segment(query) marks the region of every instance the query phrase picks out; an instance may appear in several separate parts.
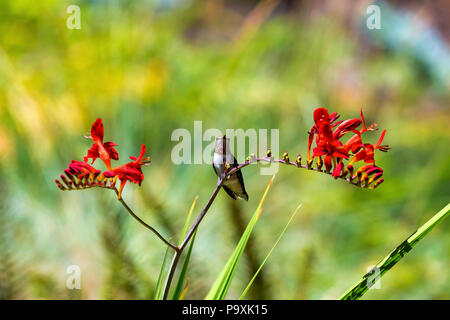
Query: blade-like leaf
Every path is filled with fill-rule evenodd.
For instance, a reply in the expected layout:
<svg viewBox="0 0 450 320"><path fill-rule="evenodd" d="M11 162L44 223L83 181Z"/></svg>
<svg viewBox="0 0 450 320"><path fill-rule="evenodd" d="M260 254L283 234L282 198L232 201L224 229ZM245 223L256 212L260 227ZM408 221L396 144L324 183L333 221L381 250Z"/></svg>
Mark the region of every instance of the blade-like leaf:
<svg viewBox="0 0 450 320"><path fill-rule="evenodd" d="M192 250L196 235L197 231L198 230L196 230L190 242L188 250L186 254L182 268L180 272L179 276L174 292L172 299L175 300L179 300L181 296L186 277L188 265L190 260Z"/></svg>
<svg viewBox="0 0 450 320"><path fill-rule="evenodd" d="M340 299L343 300L356 300L363 296L370 286L374 284L372 279L374 271L377 271L379 275L375 280L376 282L399 261L430 231L447 217L450 211L450 203L429 220L388 255L370 271L363 276L362 279L346 292Z"/></svg>
<svg viewBox="0 0 450 320"><path fill-rule="evenodd" d="M154 296L154 300L160 300L162 297L162 288L161 284L164 272L168 254L169 248L167 246L163 261L158 278L155 290Z"/></svg>
<svg viewBox="0 0 450 320"><path fill-rule="evenodd" d="M239 299L242 300L245 296L262 268L265 264L277 245L285 233L288 227L301 206L301 203L295 210L288 221L278 238L269 252L254 275L241 295Z"/></svg>
<svg viewBox="0 0 450 320"><path fill-rule="evenodd" d="M182 300L184 299L184 295L185 296L189 286L189 278L186 279L186 284L178 300Z"/></svg>
<svg viewBox="0 0 450 320"><path fill-rule="evenodd" d="M187 216L182 232L179 242L179 244L180 246L183 241L185 236L188 229L192 214L194 210L196 203L198 199L198 194L194 199L190 209Z"/></svg>
<svg viewBox="0 0 450 320"><path fill-rule="evenodd" d="M205 299L210 300L224 300L228 291L241 258L249 238L256 223L260 215L262 210L262 206L275 177L275 174L269 183L261 200L258 206L246 228L238 244L230 258L205 298Z"/></svg>

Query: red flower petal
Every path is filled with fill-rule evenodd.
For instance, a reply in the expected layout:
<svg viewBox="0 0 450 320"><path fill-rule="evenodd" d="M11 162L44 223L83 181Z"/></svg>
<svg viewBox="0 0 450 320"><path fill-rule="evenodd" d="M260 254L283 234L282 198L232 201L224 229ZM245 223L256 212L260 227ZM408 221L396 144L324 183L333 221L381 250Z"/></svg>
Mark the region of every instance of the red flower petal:
<svg viewBox="0 0 450 320"><path fill-rule="evenodd" d="M339 178L342 174L343 164L341 160L336 166L332 173L332 175L335 179Z"/></svg>
<svg viewBox="0 0 450 320"><path fill-rule="evenodd" d="M92 160L91 164L93 164L94 163L96 159L100 157L99 152L99 147L97 144L93 144L89 150L88 149L87 155L83 158L85 162L88 162L88 159L91 158L92 158Z"/></svg>
<svg viewBox="0 0 450 320"><path fill-rule="evenodd" d="M316 124L321 123L323 122L328 123L330 122L329 115L327 109L323 108L317 108L314 112L314 121Z"/></svg>
<svg viewBox="0 0 450 320"><path fill-rule="evenodd" d="M102 120L101 118L98 118L94 123L91 128L90 133L91 131L91 136L95 143L101 143L103 140L104 129L103 125Z"/></svg>
<svg viewBox="0 0 450 320"><path fill-rule="evenodd" d="M122 191L127 181L131 181L132 182L140 185L144 179L144 175L142 171L141 167L149 162L148 157L144 157L146 151L146 147L142 143L139 157L130 157L133 161L107 171L102 174L108 178L112 178L116 176L121 180L121 183L119 191L119 199L120 199Z"/></svg>
<svg viewBox="0 0 450 320"><path fill-rule="evenodd" d="M114 148L117 144L110 142L103 143L103 137L104 129L102 119L98 118L94 123L91 128L91 138L93 139L94 143L88 151L87 155L84 157L84 161L87 162L89 158L93 158L92 163L93 164L97 158L101 158L109 171L111 168L111 159L116 160L119 158L118 154Z"/></svg>
<svg viewBox="0 0 450 320"><path fill-rule="evenodd" d="M77 160L72 160L72 161L69 165L69 170L71 174L78 176L86 174L91 174L98 175L101 171L96 169L89 164L85 162L75 161Z"/></svg>
<svg viewBox="0 0 450 320"><path fill-rule="evenodd" d="M362 120L354 118L356 119L351 119L343 121L334 131L333 134L333 138L334 140L339 139L345 134L356 129L361 123L361 121Z"/></svg>
<svg viewBox="0 0 450 320"><path fill-rule="evenodd" d="M105 149L111 158L111 159L116 160L118 160L119 157L117 151L113 147L118 145L112 142L105 142L103 145Z"/></svg>

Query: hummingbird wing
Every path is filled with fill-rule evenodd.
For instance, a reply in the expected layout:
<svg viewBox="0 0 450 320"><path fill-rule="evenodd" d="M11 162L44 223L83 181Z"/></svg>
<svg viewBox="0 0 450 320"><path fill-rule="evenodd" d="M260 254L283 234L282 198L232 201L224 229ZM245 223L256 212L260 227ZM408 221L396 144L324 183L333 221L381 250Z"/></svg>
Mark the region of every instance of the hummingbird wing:
<svg viewBox="0 0 450 320"><path fill-rule="evenodd" d="M229 196L235 200L237 200L235 192L234 192L226 186L222 186L222 187L226 192Z"/></svg>
<svg viewBox="0 0 450 320"><path fill-rule="evenodd" d="M241 198L246 201L248 201L248 195L246 192L243 178L241 170L238 170L236 173L238 179L240 184L242 187L242 194L240 194L240 198ZM234 165L235 167L238 166L238 163L235 157L234 160Z"/></svg>
<svg viewBox="0 0 450 320"><path fill-rule="evenodd" d="M222 185L222 187L229 196L235 200L240 199L248 201L248 194L246 193L242 174L240 170L235 173L232 176L237 178L242 189L242 192L236 192L231 189L227 186L226 185ZM220 178L221 174L213 163L212 165L215 173ZM234 167L238 166L238 164L236 158L234 158L234 163L231 165Z"/></svg>
<svg viewBox="0 0 450 320"><path fill-rule="evenodd" d="M222 186L222 187L226 192L229 196L236 200L237 200L236 197L235 193L230 189L226 186ZM212 165L215 172L218 177L220 177L221 176L220 171L219 173L215 165L214 164Z"/></svg>

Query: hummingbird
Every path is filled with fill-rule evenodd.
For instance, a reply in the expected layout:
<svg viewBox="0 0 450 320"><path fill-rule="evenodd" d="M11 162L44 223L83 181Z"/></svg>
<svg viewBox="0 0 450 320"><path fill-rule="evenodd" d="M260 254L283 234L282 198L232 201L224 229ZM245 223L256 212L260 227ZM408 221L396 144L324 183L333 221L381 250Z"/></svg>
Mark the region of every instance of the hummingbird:
<svg viewBox="0 0 450 320"><path fill-rule="evenodd" d="M224 174L226 168L226 164L228 164L230 169L238 166L237 161L231 152L229 148L229 139L225 135L220 137L216 137L215 148L213 159L213 167L216 174L219 178ZM243 178L241 171L239 170L226 179L222 186L229 196L236 200L239 199L243 200L248 201L248 195L245 189Z"/></svg>

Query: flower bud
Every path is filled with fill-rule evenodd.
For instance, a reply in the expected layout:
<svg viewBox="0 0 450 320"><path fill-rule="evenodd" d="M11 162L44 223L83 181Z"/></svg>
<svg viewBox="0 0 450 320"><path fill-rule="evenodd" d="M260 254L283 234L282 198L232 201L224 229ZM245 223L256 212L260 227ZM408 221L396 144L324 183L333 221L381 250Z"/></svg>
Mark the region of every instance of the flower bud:
<svg viewBox="0 0 450 320"><path fill-rule="evenodd" d="M301 163L302 157L299 153L296 159L297 168L298 167L302 166L301 165Z"/></svg>
<svg viewBox="0 0 450 320"><path fill-rule="evenodd" d="M370 187L369 187L370 189L374 189L378 187L380 184L384 182L384 179L383 178L377 181Z"/></svg>
<svg viewBox="0 0 450 320"><path fill-rule="evenodd" d="M323 165L323 162L320 156L319 158L318 156L317 161L317 167L319 171L323 171L321 169Z"/></svg>

